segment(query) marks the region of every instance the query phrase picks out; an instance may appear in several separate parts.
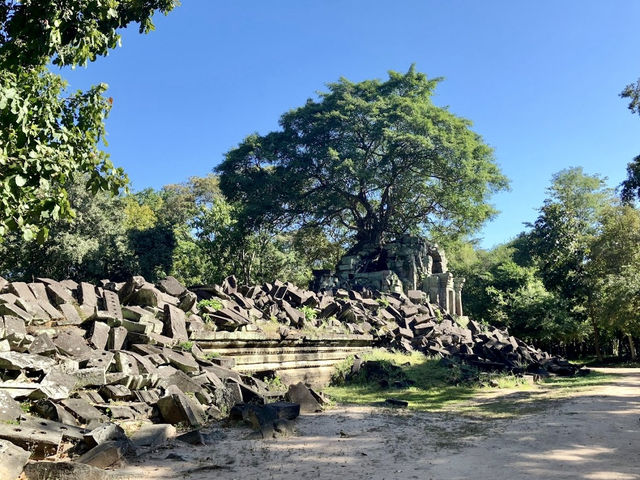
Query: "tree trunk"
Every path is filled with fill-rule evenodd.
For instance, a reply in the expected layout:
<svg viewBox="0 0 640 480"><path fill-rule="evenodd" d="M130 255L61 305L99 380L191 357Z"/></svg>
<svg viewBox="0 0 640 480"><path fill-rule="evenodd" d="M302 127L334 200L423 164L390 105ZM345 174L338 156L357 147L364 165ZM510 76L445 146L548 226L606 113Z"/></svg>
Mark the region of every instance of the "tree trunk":
<svg viewBox="0 0 640 480"><path fill-rule="evenodd" d="M637 357L637 355L633 338L633 336L629 334L627 334L627 340L628 338L630 353L632 362L633 361L635 361Z"/></svg>
<svg viewBox="0 0 640 480"><path fill-rule="evenodd" d="M603 360L600 343L600 334L598 326L593 321L594 339L594 346L596 355L599 361Z"/></svg>

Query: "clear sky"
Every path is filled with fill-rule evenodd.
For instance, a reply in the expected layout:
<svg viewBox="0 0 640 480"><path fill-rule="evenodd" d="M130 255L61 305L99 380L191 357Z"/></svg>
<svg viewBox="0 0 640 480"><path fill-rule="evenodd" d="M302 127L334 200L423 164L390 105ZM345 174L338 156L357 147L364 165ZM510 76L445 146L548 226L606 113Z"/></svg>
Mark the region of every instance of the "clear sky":
<svg viewBox="0 0 640 480"><path fill-rule="evenodd" d="M184 181L192 175L205 175L250 132L266 133L276 128L279 117L342 76L354 81L375 78L385 79L387 70L406 71L412 63L430 77L444 77L433 102L473 121L475 130L495 149L496 160L511 181L511 191L494 196L491 202L502 212L478 234L486 248L510 239L523 229L522 222L534 220L553 172L572 166L583 166L586 172L606 176L613 187L625 177L626 164L640 152L640 117L631 114L617 94L640 76L640 1L540 0L536 1L444 0L438 1L308 0L238 0L232 1L186 0L167 16L155 16L156 32L140 36L134 27L123 31L123 46L85 68L63 72L73 89L105 81L115 104L107 123L109 151L115 164L125 168L136 190Z"/></svg>

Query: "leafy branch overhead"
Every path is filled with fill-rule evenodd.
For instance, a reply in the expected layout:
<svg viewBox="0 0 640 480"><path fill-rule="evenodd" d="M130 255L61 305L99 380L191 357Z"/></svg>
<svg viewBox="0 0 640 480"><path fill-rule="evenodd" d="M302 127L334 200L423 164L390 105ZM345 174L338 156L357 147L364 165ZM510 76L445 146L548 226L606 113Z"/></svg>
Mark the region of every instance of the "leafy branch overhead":
<svg viewBox="0 0 640 480"><path fill-rule="evenodd" d="M104 122L113 101L103 96L107 86L101 83L85 92L68 93L62 77L49 71L46 65L69 66L84 65L107 53L119 43L119 30L131 23L137 23L141 32L153 30L151 18L155 11L168 12L177 4L174 0L125 1L121 0L25 1L4 0L0 6L0 153L0 237L11 231L20 231L27 240L37 235L42 239L47 236L47 226L53 219L73 217L65 186L72 175L81 174L86 180L86 187L95 193L101 190L116 193L128 182L123 170L115 167L98 147L105 135Z"/></svg>
<svg viewBox="0 0 640 480"><path fill-rule="evenodd" d="M412 68L405 74L390 72L388 81L371 80L355 83L343 79L329 85L329 92L321 94L318 100L310 100L303 106L283 114L280 120L281 129L263 136L251 135L229 153L217 170L221 175L221 189L230 199L243 204L249 224L278 222L286 224L338 225L351 231L359 243L380 243L393 236L420 229L443 229L457 233L473 231L496 212L487 202L489 194L507 188L507 181L494 161L492 151L470 127L472 123L432 104L431 97L439 79L431 80Z"/></svg>

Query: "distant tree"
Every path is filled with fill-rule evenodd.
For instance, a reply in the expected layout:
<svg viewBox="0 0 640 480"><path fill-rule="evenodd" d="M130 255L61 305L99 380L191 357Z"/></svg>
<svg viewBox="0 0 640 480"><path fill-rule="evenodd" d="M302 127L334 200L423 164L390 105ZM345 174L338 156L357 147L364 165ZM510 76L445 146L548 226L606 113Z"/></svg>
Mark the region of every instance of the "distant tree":
<svg viewBox="0 0 640 480"><path fill-rule="evenodd" d="M470 128L472 123L432 104L431 97L439 79L430 80L412 67L406 74L390 72L388 81L371 80L355 83L343 79L329 85L329 92L321 94L318 101L310 100L303 106L283 114L280 120L281 129L262 136L255 134L248 137L236 148L231 150L218 168L221 189L231 202L240 202L250 227L267 224L323 226L336 225L352 233L357 244L378 244L403 233L429 229L441 229L456 233L473 231L496 212L487 202L490 193L507 188L507 181L494 161L491 149Z"/></svg>
<svg viewBox="0 0 640 480"><path fill-rule="evenodd" d="M600 327L596 313L597 299L594 295L593 284L594 280L588 267L591 258L591 244L600 231L601 212L614 202L612 192L605 187L605 180L597 175L588 175L579 167L564 170L554 175L544 203L529 235L530 247L545 286L548 290L559 293L563 299L569 302L571 314L592 324L596 353L601 358L600 343Z"/></svg>
<svg viewBox="0 0 640 480"><path fill-rule="evenodd" d="M16 232L9 232L0 244L0 275L15 280L31 281L35 277L47 277L59 279L70 278L77 280L95 281L105 278L116 280L125 280L129 275L137 273L137 262L128 240L124 199L120 197L114 197L105 192L99 192L95 195L85 189L86 178L70 180L65 186L71 207L75 212L75 219L61 218L51 223L51 233L45 241L39 242L34 239L26 240Z"/></svg>
<svg viewBox="0 0 640 480"><path fill-rule="evenodd" d="M632 83L627 85L620 94L620 97L624 98L629 100L628 109L633 113L640 114L640 78L635 84Z"/></svg>
<svg viewBox="0 0 640 480"><path fill-rule="evenodd" d="M589 266L594 280L592 288L598 298L597 310L602 324L623 334L627 339L632 360L637 358L633 337L640 335L640 211L626 205L607 208L602 214L602 231L592 242L592 260Z"/></svg>
<svg viewBox="0 0 640 480"><path fill-rule="evenodd" d="M118 31L131 23L138 23L140 32L147 32L153 29L151 18L156 10L166 13L176 5L175 0L147 0L143 1L99 0L88 2L84 0L50 0L28 1L4 0L0 5L0 138L0 238L10 231L19 231L27 241L37 235L41 241L47 236L49 224L60 219L72 219L74 214L66 187L72 175L80 174L90 192L107 191L115 194L127 183L123 170L114 167L107 155L97 147L105 137L104 121L111 107L111 100L103 97L107 85L100 84L84 92L66 93L66 84L59 75L50 72L47 68L50 63L59 67L84 65L116 47L120 39Z"/></svg>

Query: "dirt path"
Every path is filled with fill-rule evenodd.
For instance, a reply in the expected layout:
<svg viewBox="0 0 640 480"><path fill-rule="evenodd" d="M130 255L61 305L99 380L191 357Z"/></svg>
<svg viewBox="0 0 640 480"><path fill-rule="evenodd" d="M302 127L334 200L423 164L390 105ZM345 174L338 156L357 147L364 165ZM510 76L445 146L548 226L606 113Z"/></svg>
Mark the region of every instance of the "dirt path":
<svg viewBox="0 0 640 480"><path fill-rule="evenodd" d="M443 479L505 480L530 479L640 479L640 369L608 369L621 375L614 380L585 392L578 392L569 399L550 403L545 401L535 412L509 420L490 420L479 418L462 418L454 414L416 413L372 407L340 407L321 414L304 416L297 419L299 436L269 441L247 440L248 430L237 428L219 430L227 437L216 445L204 447L178 446L149 454L120 472L125 479L298 479Z"/></svg>

